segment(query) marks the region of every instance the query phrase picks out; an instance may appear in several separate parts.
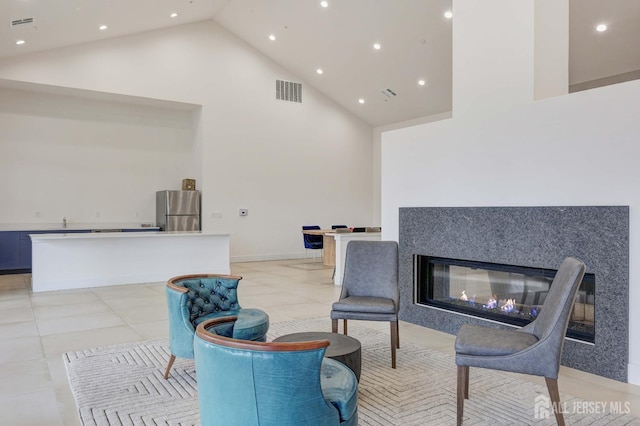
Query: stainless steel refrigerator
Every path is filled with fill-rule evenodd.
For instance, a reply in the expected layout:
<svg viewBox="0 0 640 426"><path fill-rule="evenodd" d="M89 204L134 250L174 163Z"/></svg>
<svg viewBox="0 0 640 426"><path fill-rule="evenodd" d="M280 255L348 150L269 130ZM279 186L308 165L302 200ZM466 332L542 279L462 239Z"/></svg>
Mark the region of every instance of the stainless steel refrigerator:
<svg viewBox="0 0 640 426"><path fill-rule="evenodd" d="M184 191L176 190L165 190L156 192L156 225L163 231L196 231L201 230L201 223L200 192L195 190Z"/></svg>

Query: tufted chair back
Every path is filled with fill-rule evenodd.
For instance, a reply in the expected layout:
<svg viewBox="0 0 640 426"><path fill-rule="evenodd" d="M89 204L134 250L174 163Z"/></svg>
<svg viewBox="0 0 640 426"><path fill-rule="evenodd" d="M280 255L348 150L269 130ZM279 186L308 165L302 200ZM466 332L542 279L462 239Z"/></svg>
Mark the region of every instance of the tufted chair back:
<svg viewBox="0 0 640 426"><path fill-rule="evenodd" d="M190 276L176 277L169 281L168 286L172 287L179 291L186 289L184 305L189 315L189 320L193 325L194 329L202 321L204 317L224 312L226 315L237 311L241 308L238 301L237 294L237 289L239 281L243 277L235 276L230 276L192 275Z"/></svg>
<svg viewBox="0 0 640 426"><path fill-rule="evenodd" d="M228 315L239 315L241 311L237 295L237 287L242 277L231 275L194 274L178 276L170 279L165 288L168 309L169 329L169 340L171 355L164 377L167 379L172 365L176 357L194 359L193 344L193 339L197 325L208 319Z"/></svg>

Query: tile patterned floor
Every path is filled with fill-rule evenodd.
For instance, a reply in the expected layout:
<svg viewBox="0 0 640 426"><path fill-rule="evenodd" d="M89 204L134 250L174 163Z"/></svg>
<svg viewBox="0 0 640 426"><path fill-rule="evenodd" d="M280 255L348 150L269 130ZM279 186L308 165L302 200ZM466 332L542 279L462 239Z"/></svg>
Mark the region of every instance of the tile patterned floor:
<svg viewBox="0 0 640 426"><path fill-rule="evenodd" d="M0 424L16 426L55 425L78 425L75 403L69 388L61 357L64 352L112 344L138 341L152 338L167 337L168 325L163 283L103 287L91 289L37 293L30 292L30 274L0 275ZM244 276L239 287L239 298L242 306L262 309L269 313L272 322L324 316L328 315L332 302L337 299L340 289L332 284L332 268L326 268L317 263L307 263L303 260L236 263L231 265L232 273ZM640 416L640 387L622 383L563 367L559 381L561 391L592 401L630 401L632 413ZM400 336L402 340L452 354L454 337L401 321ZM368 323L373 328L388 333L388 323ZM527 377L533 381L545 381Z"/></svg>

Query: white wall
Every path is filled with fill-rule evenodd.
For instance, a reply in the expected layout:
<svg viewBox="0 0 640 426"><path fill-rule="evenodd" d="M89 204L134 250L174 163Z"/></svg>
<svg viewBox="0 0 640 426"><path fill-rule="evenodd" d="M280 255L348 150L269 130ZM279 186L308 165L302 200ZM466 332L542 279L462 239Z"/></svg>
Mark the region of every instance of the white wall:
<svg viewBox="0 0 640 426"><path fill-rule="evenodd" d="M336 222L354 226L379 225L373 222L373 169L372 128L341 108L296 77L212 22L203 22L0 61L0 78L81 89L202 105L199 116L191 117L196 125L191 148L192 156L198 157L182 177L203 176L196 184L203 192L203 225L206 230L231 232L231 260L296 257L304 254L300 229L302 224L318 224L326 228ZM303 82L303 104L275 100L275 79ZM249 208L249 216L242 218L238 217L238 208ZM151 194L156 188L150 186L143 195ZM222 219L212 218L213 213L222 213Z"/></svg>
<svg viewBox="0 0 640 426"><path fill-rule="evenodd" d="M155 190L172 187L190 173L194 149L193 112L173 110L121 103L83 99L68 96L3 88L0 92L0 156L1 184L0 223L61 223L65 216L70 223L155 223Z"/></svg>
<svg viewBox="0 0 640 426"><path fill-rule="evenodd" d="M460 119L477 119L481 116L490 116L507 111L513 106L529 103L534 93L534 49L535 43L534 0L467 0L453 2L452 104L454 116Z"/></svg>
<svg viewBox="0 0 640 426"><path fill-rule="evenodd" d="M635 233L640 224L640 170L638 166L640 125L640 80L542 100L516 108L500 117L479 121L457 120L453 119L382 133L382 223L384 239L398 239L398 208L416 206L543 206L566 205L630 205L630 351L629 382L640 385L640 310L634 308L640 303L640 261L638 257L640 240Z"/></svg>

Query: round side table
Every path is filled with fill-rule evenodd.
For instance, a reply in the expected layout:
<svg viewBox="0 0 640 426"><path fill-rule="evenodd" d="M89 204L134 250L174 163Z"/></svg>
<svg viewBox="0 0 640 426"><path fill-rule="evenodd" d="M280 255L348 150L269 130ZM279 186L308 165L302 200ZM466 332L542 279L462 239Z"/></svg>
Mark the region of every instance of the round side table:
<svg viewBox="0 0 640 426"><path fill-rule="evenodd" d="M325 353L325 357L331 358L342 363L351 369L355 374L358 382L360 378L361 368L361 343L356 339L342 334L327 332L301 332L281 336L273 340L275 342L294 342L318 340L329 340L330 344Z"/></svg>

